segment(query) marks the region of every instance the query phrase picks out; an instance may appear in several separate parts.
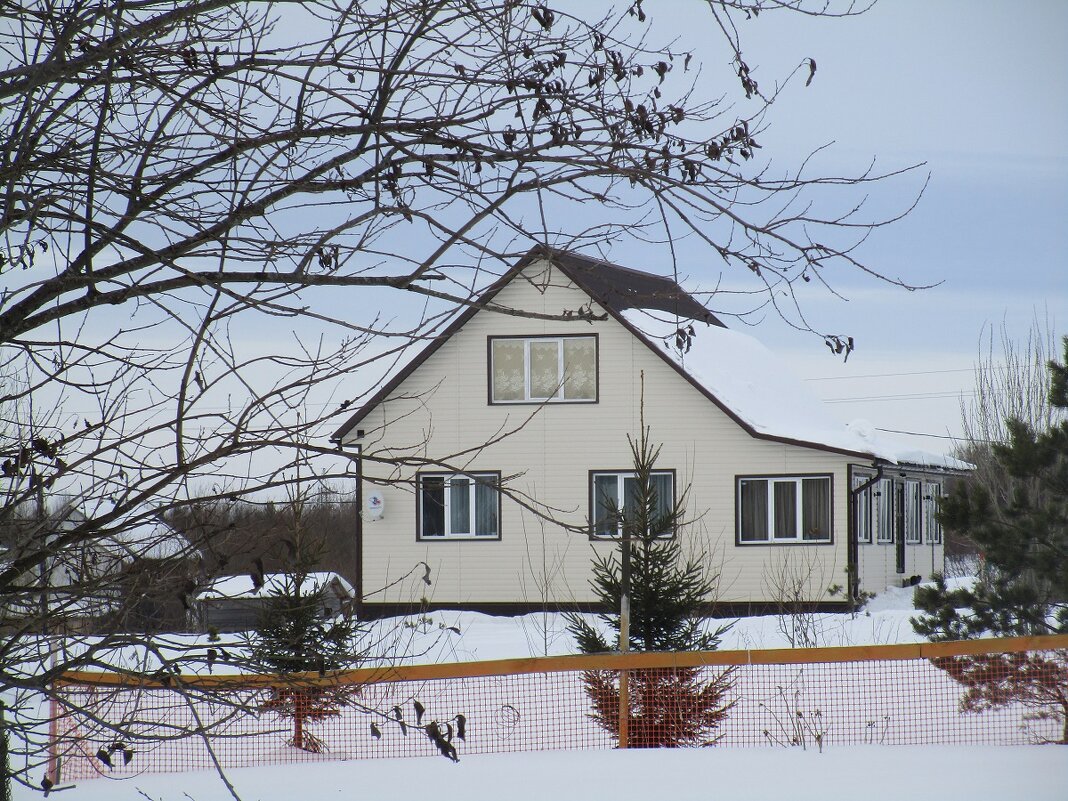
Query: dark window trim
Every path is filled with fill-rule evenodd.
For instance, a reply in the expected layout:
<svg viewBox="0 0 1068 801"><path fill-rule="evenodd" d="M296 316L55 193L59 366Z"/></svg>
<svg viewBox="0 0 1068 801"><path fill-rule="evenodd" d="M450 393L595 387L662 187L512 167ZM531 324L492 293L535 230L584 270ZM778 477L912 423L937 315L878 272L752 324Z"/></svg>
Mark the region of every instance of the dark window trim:
<svg viewBox="0 0 1068 801"><path fill-rule="evenodd" d="M585 333L577 333L550 334L488 335L486 347L486 396L488 405L505 407L512 406L569 405L590 405L599 403L600 377L600 351L599 334L595 332ZM494 340L518 339L522 340L551 339L566 339L568 338L593 338L595 347L595 391L593 399L568 400L562 399L527 400L519 401L495 401L493 397L493 371L492 348Z"/></svg>
<svg viewBox="0 0 1068 801"><path fill-rule="evenodd" d="M608 542L613 543L621 541L621 537L605 536L599 536L594 533L595 524L594 513L595 508L594 487L594 476L601 474L626 474L633 475L635 471L632 466L624 469L612 468L592 469L588 471L587 481L588 495L587 537L592 542ZM677 470L673 468L653 469L651 474L670 474L672 479L672 507L679 502ZM677 528L669 535L673 537L677 535Z"/></svg>
<svg viewBox="0 0 1068 801"><path fill-rule="evenodd" d="M877 485L873 484L860 494L855 494L853 484L856 479L861 479L862 483L875 478L876 472L869 469L854 469L850 466L849 476L850 496L850 524L852 533L858 545L868 545L875 544L875 500L874 490ZM867 494L868 508L868 540L860 540L859 533L856 523L856 515L859 510L860 496Z"/></svg>
<svg viewBox="0 0 1068 801"><path fill-rule="evenodd" d="M834 498L834 473L776 473L774 474L736 474L734 478L733 496L735 515L735 547L805 547L835 545ZM739 492L741 480L807 479L824 478L829 479L829 538L824 540L745 540L741 540ZM799 498L799 504L804 502Z"/></svg>
<svg viewBox="0 0 1068 801"><path fill-rule="evenodd" d="M501 542L503 525L502 514L502 493L500 489L502 473L500 470L490 470L479 469L467 471L421 471L416 473L415 490L416 507L415 530L417 542ZM481 475L495 476L497 489L497 536L478 535L461 535L422 536L422 481L424 477L480 476Z"/></svg>

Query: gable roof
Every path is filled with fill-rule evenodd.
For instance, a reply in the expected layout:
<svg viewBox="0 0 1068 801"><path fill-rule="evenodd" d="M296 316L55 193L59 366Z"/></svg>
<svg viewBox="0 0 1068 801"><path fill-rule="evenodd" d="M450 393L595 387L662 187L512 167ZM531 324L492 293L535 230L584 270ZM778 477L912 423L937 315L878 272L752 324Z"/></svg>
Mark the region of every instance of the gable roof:
<svg viewBox="0 0 1068 801"><path fill-rule="evenodd" d="M809 393L780 360L753 337L731 330L672 279L630 269L586 256L537 246L530 251L451 322L449 326L346 421L331 439L339 443L373 409L486 304L523 269L542 258L550 262L752 437L868 459L960 470L969 466L948 456L903 448L884 439L874 437L870 428L851 429L832 417L821 402ZM706 323L691 334L679 326L692 322ZM681 349L676 342L676 334L684 334Z"/></svg>
<svg viewBox="0 0 1068 801"><path fill-rule="evenodd" d="M376 405L380 403L418 367L487 304L525 268L540 260L548 260L618 320L626 309L645 308L676 315L683 320L696 320L720 327L726 326L672 279L623 267L584 255L538 245L533 248L456 316L453 321L402 369L391 378L332 435L331 441L340 443Z"/></svg>

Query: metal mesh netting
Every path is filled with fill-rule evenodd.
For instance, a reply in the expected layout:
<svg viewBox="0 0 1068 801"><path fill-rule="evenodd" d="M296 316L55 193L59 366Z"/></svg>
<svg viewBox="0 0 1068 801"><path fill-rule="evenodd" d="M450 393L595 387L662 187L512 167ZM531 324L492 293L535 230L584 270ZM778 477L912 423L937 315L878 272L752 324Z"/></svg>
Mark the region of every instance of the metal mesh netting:
<svg viewBox="0 0 1068 801"><path fill-rule="evenodd" d="M103 674L77 674L64 680L52 761L65 782L96 777L311 761L568 749L615 748L619 743L619 675L626 668L630 703L629 746L638 747L681 745L827 747L862 744L1018 744L1065 741L1068 636L1050 638L855 648L568 657L347 672L338 676L271 684L263 677L176 677L169 686L122 686Z"/></svg>

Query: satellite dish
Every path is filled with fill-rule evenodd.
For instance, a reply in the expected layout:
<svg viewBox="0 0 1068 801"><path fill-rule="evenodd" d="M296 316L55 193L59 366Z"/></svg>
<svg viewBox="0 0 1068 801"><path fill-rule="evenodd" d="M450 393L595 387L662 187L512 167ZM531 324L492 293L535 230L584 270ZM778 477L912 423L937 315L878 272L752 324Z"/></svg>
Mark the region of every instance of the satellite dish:
<svg viewBox="0 0 1068 801"><path fill-rule="evenodd" d="M368 520L374 521L379 520L383 517L384 509L384 497L381 489L374 489L367 493L365 500L364 517Z"/></svg>

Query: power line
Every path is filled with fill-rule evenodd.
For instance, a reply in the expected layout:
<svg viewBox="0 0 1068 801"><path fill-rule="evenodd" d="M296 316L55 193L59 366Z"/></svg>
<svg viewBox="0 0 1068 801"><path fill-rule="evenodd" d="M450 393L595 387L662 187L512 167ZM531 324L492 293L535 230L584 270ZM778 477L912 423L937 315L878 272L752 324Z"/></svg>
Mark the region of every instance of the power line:
<svg viewBox="0 0 1068 801"><path fill-rule="evenodd" d="M881 428L878 427L874 430L891 433L946 439L957 441L961 441L987 443L994 443L999 441L973 437L969 437L962 435L957 436L951 435L940 435L923 432L918 432L902 430Z"/></svg>
<svg viewBox="0 0 1068 801"><path fill-rule="evenodd" d="M888 395L864 396L824 399L824 404L869 401L912 400L926 400L973 397L977 394L973 391L969 392L961 391L953 391Z"/></svg>
<svg viewBox="0 0 1068 801"><path fill-rule="evenodd" d="M936 438L954 440L963 440L964 436L939 435L927 433L876 427L875 430L883 432Z"/></svg>
<svg viewBox="0 0 1068 801"><path fill-rule="evenodd" d="M804 381L820 381L843 380L875 378L916 376L967 372L972 373L979 371L1004 370L1007 366L985 367L956 368L946 369L890 373L857 375L853 376L830 376L805 378Z"/></svg>

